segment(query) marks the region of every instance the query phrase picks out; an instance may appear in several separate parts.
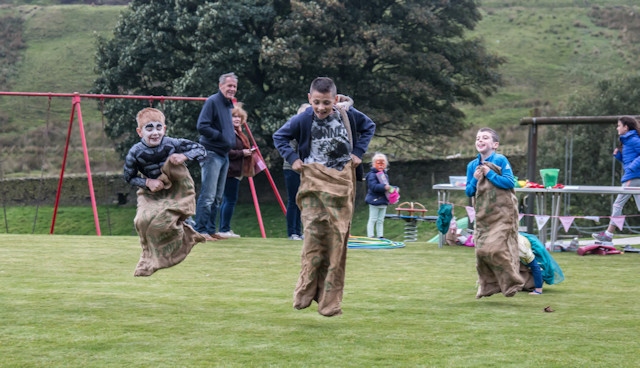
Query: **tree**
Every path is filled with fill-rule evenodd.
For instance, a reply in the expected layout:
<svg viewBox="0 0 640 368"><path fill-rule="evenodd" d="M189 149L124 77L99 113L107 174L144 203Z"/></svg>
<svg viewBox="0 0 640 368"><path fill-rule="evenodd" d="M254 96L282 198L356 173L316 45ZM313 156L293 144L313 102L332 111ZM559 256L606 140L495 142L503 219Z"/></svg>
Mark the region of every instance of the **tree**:
<svg viewBox="0 0 640 368"><path fill-rule="evenodd" d="M217 79L220 74L234 70L239 77L239 98L250 112L249 123L264 152L271 146L271 134L305 101L310 81L320 75L334 77L340 93L353 96L357 108L367 113L377 124L377 136L406 147L420 145L435 135L454 135L465 127L464 114L456 106L462 103L481 104L483 96L491 95L502 82L497 70L504 60L487 52L481 40L464 39L465 31L472 30L481 18L476 1L408 0L318 0L314 1L262 0L161 0L153 1L133 0L118 25L111 40L99 39L97 55L97 70L100 75L95 84L95 92L165 95L207 96L217 91ZM129 101L107 101L105 113L109 120L107 135L120 142L119 149L123 155L136 138L132 133L132 118L140 103ZM196 139L195 124L200 105L192 103L167 103L165 110L169 123L169 134Z"/></svg>
<svg viewBox="0 0 640 368"><path fill-rule="evenodd" d="M463 119L464 115L455 105L459 103L481 104L481 96L493 93L502 81L495 70L504 60L487 53L480 40L464 40L464 31L472 29L481 18L475 1L351 1L291 1L292 11L289 17L276 25L273 38L264 40L262 54L266 71L282 77L273 81L272 87L277 90L284 90L301 75L312 77L320 72L334 77L340 91L353 97L357 107L374 118L377 125L376 136L387 138L405 146L417 143L431 135L452 135L464 128ZM304 91L308 79L298 87Z"/></svg>

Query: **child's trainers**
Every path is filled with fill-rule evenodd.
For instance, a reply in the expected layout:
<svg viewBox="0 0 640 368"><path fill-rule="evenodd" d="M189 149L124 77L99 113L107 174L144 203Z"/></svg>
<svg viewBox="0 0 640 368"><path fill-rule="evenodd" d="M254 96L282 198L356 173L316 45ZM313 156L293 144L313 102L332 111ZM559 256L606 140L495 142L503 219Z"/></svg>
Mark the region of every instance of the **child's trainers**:
<svg viewBox="0 0 640 368"><path fill-rule="evenodd" d="M223 238L240 238L240 235L236 234L231 230L230 230L226 232L220 232L215 235L217 235Z"/></svg>
<svg viewBox="0 0 640 368"><path fill-rule="evenodd" d="M604 232L597 233L593 233L592 236L594 239L603 242L612 242L612 238L611 236L607 236L605 232L603 231Z"/></svg>

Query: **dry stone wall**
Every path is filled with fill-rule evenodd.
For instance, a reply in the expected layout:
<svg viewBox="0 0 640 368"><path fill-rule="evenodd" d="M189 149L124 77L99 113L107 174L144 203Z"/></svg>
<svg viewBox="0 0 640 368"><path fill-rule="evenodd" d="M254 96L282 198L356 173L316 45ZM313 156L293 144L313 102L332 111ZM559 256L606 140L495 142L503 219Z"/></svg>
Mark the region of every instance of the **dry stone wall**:
<svg viewBox="0 0 640 368"><path fill-rule="evenodd" d="M389 170L392 184L400 187L402 198L408 200L432 195L432 185L440 183L449 183L449 176L466 175L466 166L470 159L460 159L419 161L391 162ZM0 181L0 189L2 204L6 206L27 205L54 205L59 177L39 178L4 179ZM97 205L109 204L135 205L136 189L127 184L119 174L96 175L92 178ZM60 198L60 205L91 205L87 176L82 175L64 177ZM276 197L266 174L262 172L253 178L260 203L276 203ZM269 172L282 198L286 202L286 196L281 163L270 167ZM526 171L526 156L511 156L509 159L517 176L524 179ZM248 181L244 178L241 183L239 203L251 203L252 199ZM366 183L359 183L357 201L363 203L366 192ZM369 163L365 163L367 170L370 168ZM199 180L195 188L199 189Z"/></svg>

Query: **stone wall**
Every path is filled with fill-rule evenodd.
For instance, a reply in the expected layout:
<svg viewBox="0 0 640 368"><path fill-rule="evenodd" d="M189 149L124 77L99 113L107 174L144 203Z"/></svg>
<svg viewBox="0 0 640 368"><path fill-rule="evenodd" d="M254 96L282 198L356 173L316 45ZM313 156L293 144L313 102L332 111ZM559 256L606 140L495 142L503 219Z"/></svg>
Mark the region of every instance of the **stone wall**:
<svg viewBox="0 0 640 368"><path fill-rule="evenodd" d="M402 199L421 198L433 195L431 187L435 184L449 182L449 176L466 176L466 166L470 159L460 159L420 161L391 162L389 172L392 184L401 187ZM47 177L45 178L31 178L7 179L0 181L0 189L2 204L7 206L24 205L54 205L59 177ZM92 179L97 205L113 204L135 205L136 188L130 187L122 178L122 174L94 175ZM91 205L87 177L83 175L65 177L63 183L60 196L60 205ZM276 199L267 175L263 172L253 178L260 203L275 203ZM282 198L286 202L286 194L281 167L280 163L268 170ZM508 158L514 168L514 175L524 178L526 171L526 156L513 156ZM248 180L244 179L241 184L239 202L244 203L251 203L252 199ZM366 188L362 182L358 190L357 202L364 199ZM371 164L366 163L367 172ZM195 186L199 190L199 180Z"/></svg>
<svg viewBox="0 0 640 368"><path fill-rule="evenodd" d="M0 181L0 191L3 204L8 206L25 205L54 205L58 187L59 177L45 177L43 178L30 178L8 179ZM129 198L129 204L135 205L135 202L131 203L131 199L135 198L135 190L124 181L121 174L101 174L92 176L92 181L97 204L101 205L108 204L118 204L118 197ZM87 177L86 175L64 176L64 178L60 194L60 205L90 205L91 201Z"/></svg>

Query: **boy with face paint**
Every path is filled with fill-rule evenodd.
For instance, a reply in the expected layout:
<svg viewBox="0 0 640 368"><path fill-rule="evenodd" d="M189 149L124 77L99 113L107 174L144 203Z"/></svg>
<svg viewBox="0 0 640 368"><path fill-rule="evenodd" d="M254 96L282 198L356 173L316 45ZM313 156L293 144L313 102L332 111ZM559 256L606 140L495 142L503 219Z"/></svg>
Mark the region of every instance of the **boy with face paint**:
<svg viewBox="0 0 640 368"><path fill-rule="evenodd" d="M200 144L184 139L178 139L165 136L166 128L164 114L159 110L152 108L145 108L137 114L136 119L138 126L135 130L142 139L130 149L125 159L124 172L124 179L132 185L155 192L162 190L165 186L158 178L161 173L161 168L168 158L175 165L179 165L189 160L202 160L207 154L205 148ZM140 172L144 177L137 176Z"/></svg>
<svg viewBox="0 0 640 368"><path fill-rule="evenodd" d="M133 276L149 276L159 269L171 267L183 261L196 243L207 241L184 221L195 213L195 185L184 163L188 160L201 160L208 154L201 144L189 140L172 138L165 135L166 127L164 114L159 110L152 108L146 108L137 113L136 120L138 125L136 131L141 138L129 151L125 159L124 172L124 179L132 185L140 188L137 192L137 209L134 224L139 237L142 253Z"/></svg>

